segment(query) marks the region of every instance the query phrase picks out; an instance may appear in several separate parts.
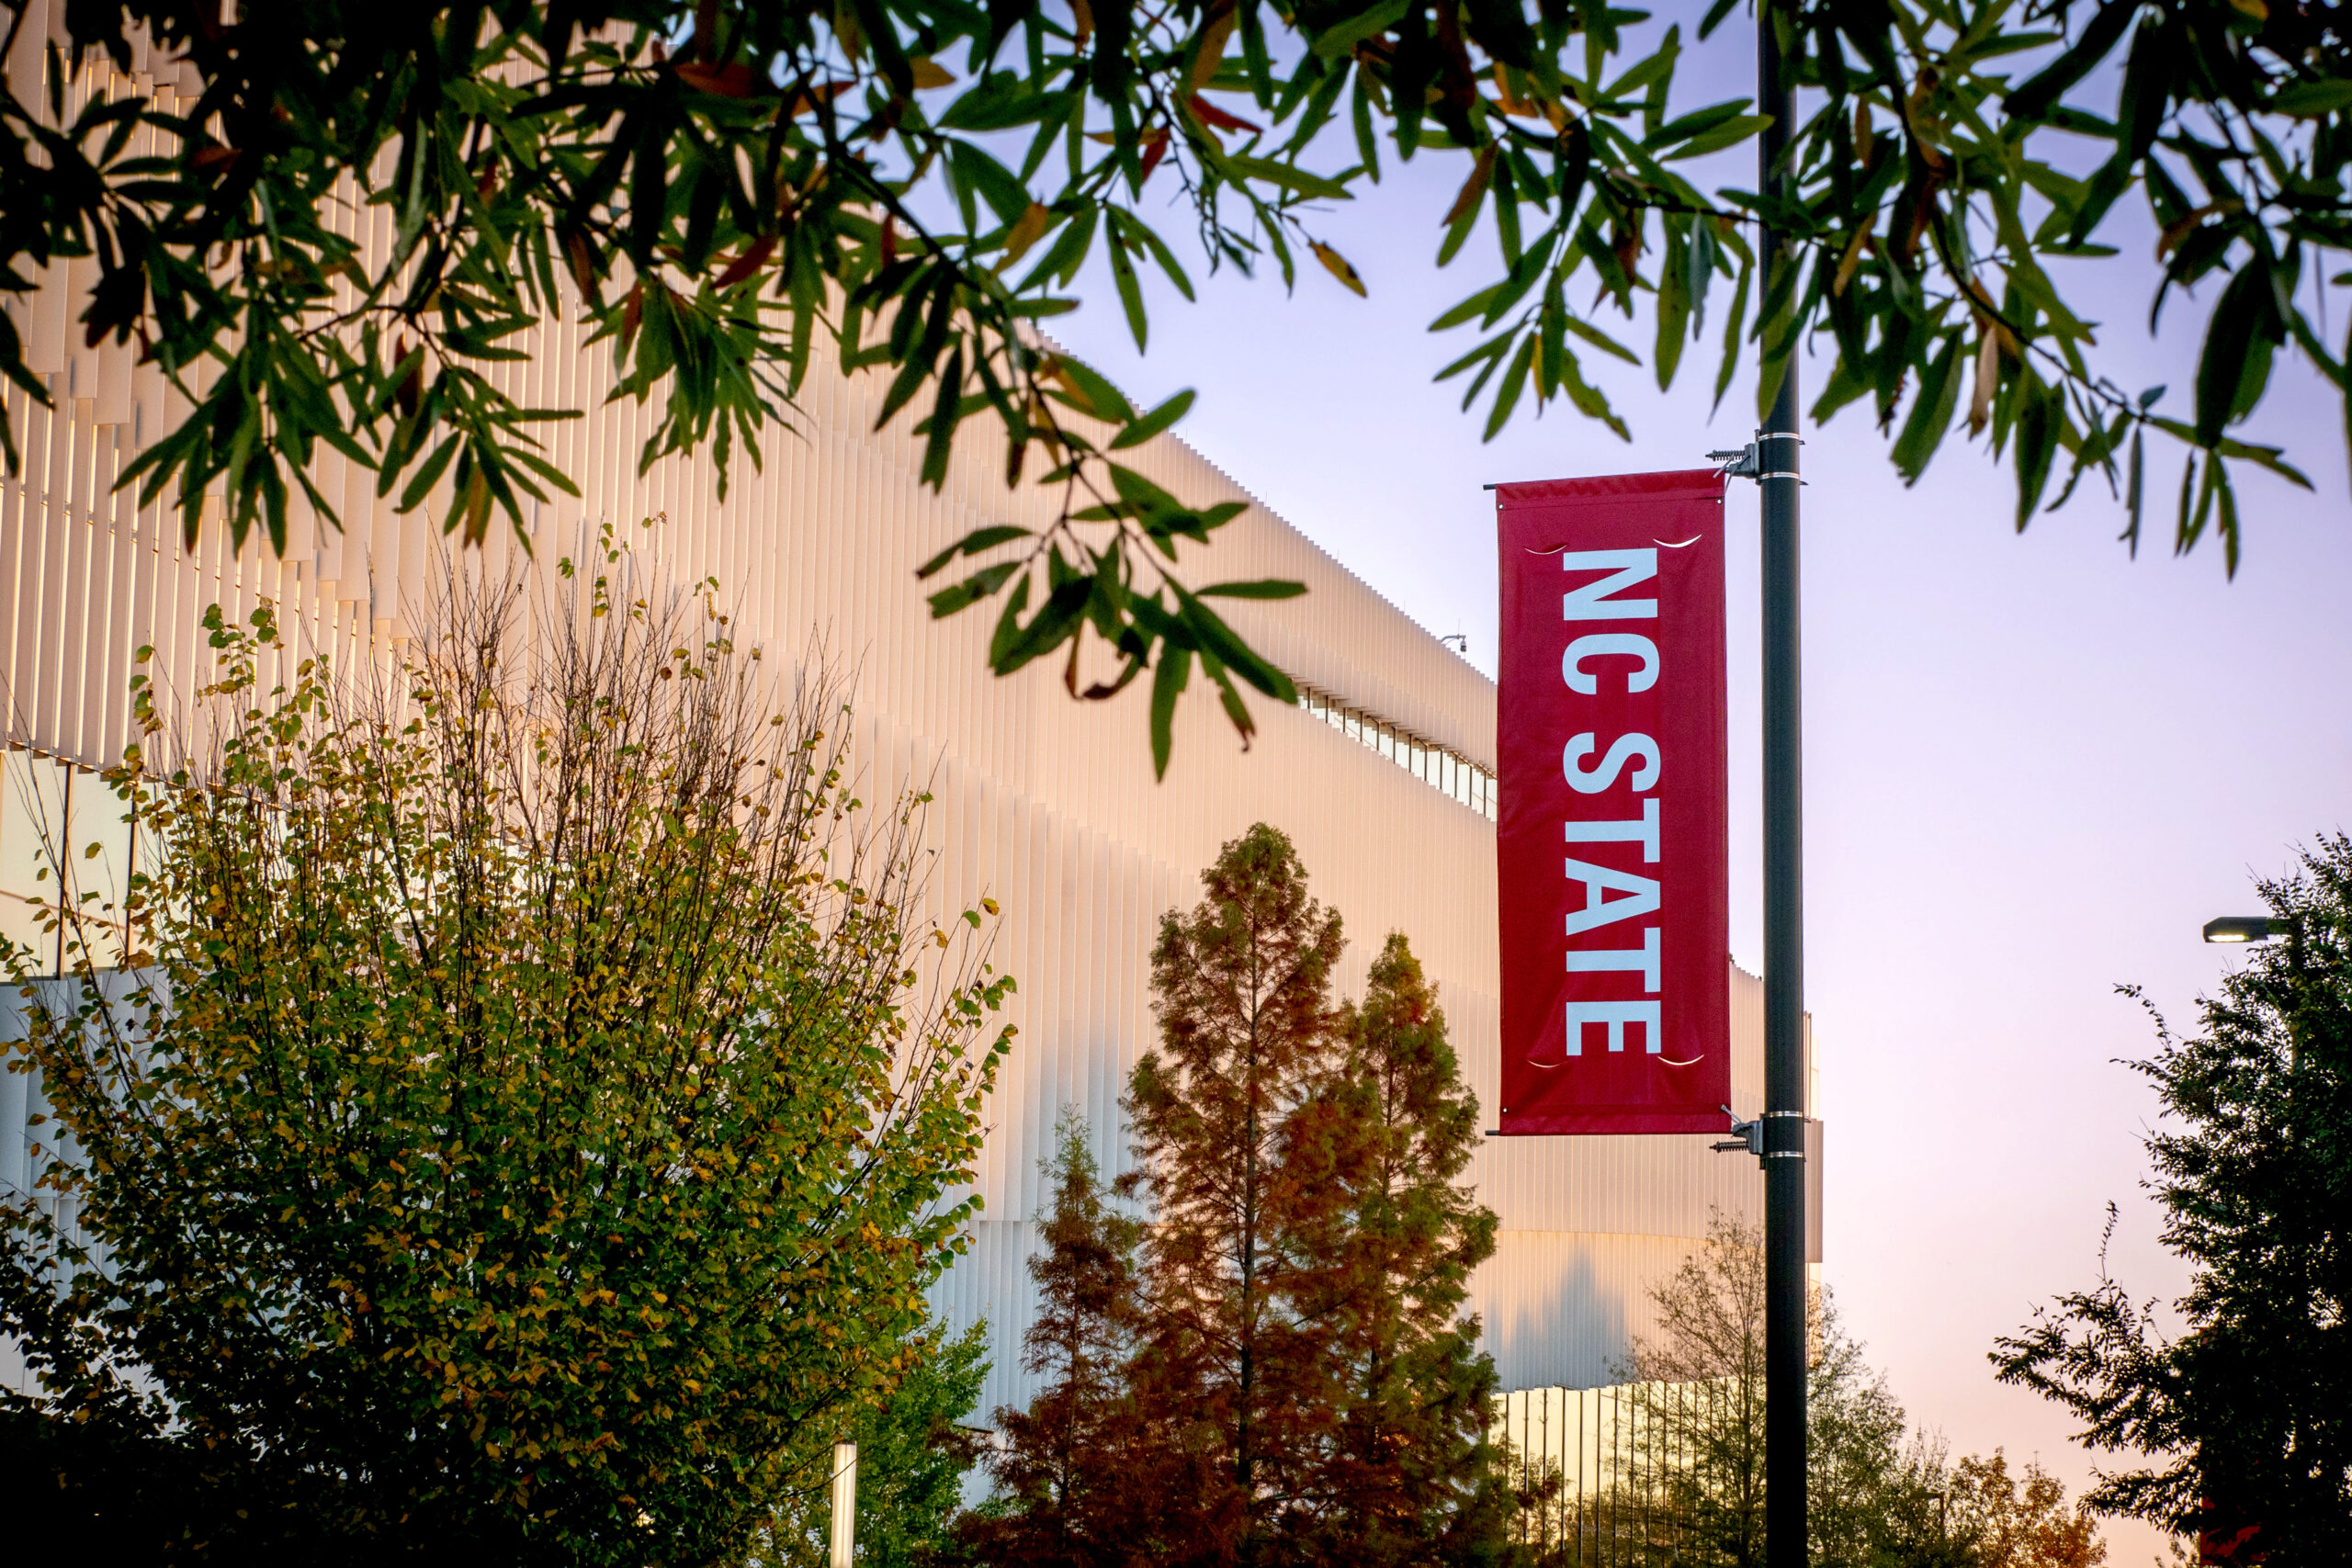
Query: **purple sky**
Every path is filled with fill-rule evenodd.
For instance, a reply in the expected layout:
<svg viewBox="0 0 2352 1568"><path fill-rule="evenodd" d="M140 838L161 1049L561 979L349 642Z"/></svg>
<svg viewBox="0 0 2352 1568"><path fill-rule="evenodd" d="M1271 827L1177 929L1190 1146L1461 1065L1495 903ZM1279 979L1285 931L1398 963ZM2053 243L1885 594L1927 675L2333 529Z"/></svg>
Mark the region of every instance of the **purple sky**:
<svg viewBox="0 0 2352 1568"><path fill-rule="evenodd" d="M2152 457L2149 542L2135 563L2114 540L2122 515L2099 489L2017 536L2009 479L1958 436L1906 492L1861 410L1807 435L1804 556L1808 1001L1815 1021L1826 1132L1826 1278L1914 1418L1964 1451L2034 1454L2076 1487L2088 1469L2059 1412L1992 1381L1984 1352L2038 1302L2093 1280L2105 1204L2121 1206L2110 1269L2138 1294L2173 1295L2184 1276L2159 1247L2139 1139L2154 1109L2139 1078L2112 1059L2146 1054L2152 1028L2113 985L2137 981L2178 1029L2231 960L2198 934L2209 916L2257 909L2248 877L2280 874L2312 833L2351 825L2352 558L2341 403L2305 370L2277 378L2253 433L2288 445L2318 493L2254 479L2241 490L2247 550L2234 583L2211 541L2184 560L2169 554L2177 458ZM1315 271L1287 298L1276 280L1204 279L1198 308L1160 288L1149 354L1137 356L1114 306L1057 320L1056 335L1144 399L1195 386L1202 399L1180 434L1433 633L1467 632L1473 661L1492 673L1496 619L1494 528L1483 482L1702 465L1706 448L1743 442L1754 423L1745 383L1708 419L1713 357L1692 351L1675 395L1587 355L1635 432L1630 446L1564 409L1520 420L1491 446L1431 374L1473 341L1424 326L1493 275L1432 262L1461 164L1432 158L1317 222L1370 285L1363 301ZM1731 510L1733 949L1760 968L1754 487L1736 485ZM2127 387L2169 381L2168 410L2185 407L2205 302L2176 300L2160 343L2146 334L2147 248L2130 239L2111 275L2081 270L2064 284L2103 332L2107 367ZM2151 1561L2154 1532L2111 1526L2116 1568ZM1712 60L1731 95L1747 68L1745 30ZM1808 364L1808 401L1827 365Z"/></svg>

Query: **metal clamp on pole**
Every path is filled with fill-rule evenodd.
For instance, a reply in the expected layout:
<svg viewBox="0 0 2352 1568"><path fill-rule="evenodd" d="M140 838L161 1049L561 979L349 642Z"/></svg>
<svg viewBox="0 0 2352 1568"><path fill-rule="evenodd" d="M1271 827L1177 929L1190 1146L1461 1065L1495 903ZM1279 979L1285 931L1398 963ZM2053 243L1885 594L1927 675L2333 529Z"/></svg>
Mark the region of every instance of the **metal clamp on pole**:
<svg viewBox="0 0 2352 1568"><path fill-rule="evenodd" d="M1758 479L1761 473L1758 446L1756 442L1751 442L1740 448L1710 450L1705 456L1710 459L1723 464L1722 476L1727 478Z"/></svg>
<svg viewBox="0 0 2352 1568"><path fill-rule="evenodd" d="M1729 1138L1713 1143L1710 1147L1716 1152L1745 1152L1761 1156L1764 1152L1764 1134L1762 1118L1743 1121L1726 1105L1721 1108L1730 1119Z"/></svg>
<svg viewBox="0 0 2352 1568"><path fill-rule="evenodd" d="M1758 430L1757 439L1740 448L1710 450L1706 455L1709 459L1723 464L1722 476L1727 478L1744 478L1751 480L1791 479L1803 486L1805 482L1792 468L1766 470L1760 446L1767 441L1790 440L1803 446L1803 438L1787 432L1765 432Z"/></svg>
<svg viewBox="0 0 2352 1568"><path fill-rule="evenodd" d="M1793 1159L1801 1162L1805 1158L1804 1124L1806 1119L1803 1111L1787 1110L1767 1110L1758 1120L1760 1124L1769 1124L1759 1138L1759 1155L1763 1160ZM1770 1135L1775 1130L1782 1135L1776 1138Z"/></svg>

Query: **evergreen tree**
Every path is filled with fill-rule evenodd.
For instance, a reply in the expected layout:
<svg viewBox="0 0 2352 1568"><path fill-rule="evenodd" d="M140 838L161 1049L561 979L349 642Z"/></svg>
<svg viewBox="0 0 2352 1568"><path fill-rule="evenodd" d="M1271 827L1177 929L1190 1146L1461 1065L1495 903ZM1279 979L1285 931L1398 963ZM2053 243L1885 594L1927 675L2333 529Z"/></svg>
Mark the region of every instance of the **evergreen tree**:
<svg viewBox="0 0 2352 1568"><path fill-rule="evenodd" d="M1185 1434L1139 1419L1132 1384L1142 1313L1136 1255L1143 1226L1108 1202L1082 1119L1066 1109L1045 1172L1053 1192L1053 1208L1040 1227L1045 1247L1027 1266L1040 1291L1040 1314L1025 1337L1023 1368L1046 1380L1046 1388L1025 1410L1001 1408L995 1415L1001 1443L988 1463L998 1492L991 1506L961 1520L958 1545L972 1561L1051 1568L1155 1563L1181 1557L1215 1532L1190 1505L1210 1490L1211 1461L1196 1441L1189 1453Z"/></svg>
<svg viewBox="0 0 2352 1568"><path fill-rule="evenodd" d="M1202 1501L1203 1516L1228 1520L1230 1551L1243 1563L1270 1560L1269 1543L1309 1527L1328 1497L1328 1466L1340 1400L1342 1317L1330 1305L1351 1186L1364 1154L1361 1120L1345 1114L1339 1015L1329 998L1330 972L1343 946L1340 917L1310 897L1306 872L1286 836L1261 823L1227 844L1202 877L1205 897L1190 915L1164 915L1151 965L1162 1046L1137 1063L1126 1101L1140 1162L1119 1190L1149 1200L1154 1220L1144 1250L1150 1321L1136 1376L1147 1419L1166 1428L1205 1423L1226 1459L1217 1495Z"/></svg>
<svg viewBox="0 0 2352 1568"><path fill-rule="evenodd" d="M1347 1019L1346 1109L1363 1123L1367 1149L1353 1190L1340 1290L1350 1321L1343 1350L1347 1380L1324 1558L1366 1564L1489 1560L1503 1551L1510 1505L1489 1423L1497 1380L1491 1359L1478 1349L1479 1322L1461 1314L1470 1274L1494 1252L1497 1219L1459 1179L1479 1137L1476 1102L1463 1082L1437 999L1404 935L1392 933L1372 968L1364 1001Z"/></svg>
<svg viewBox="0 0 2352 1568"><path fill-rule="evenodd" d="M2120 1283L2103 1275L2093 1289L2066 1294L1994 1352L2000 1378L2038 1390L2082 1420L2085 1445L2142 1461L2103 1479L2086 1498L2098 1510L2133 1516L2205 1539L2207 1551L2281 1568L2352 1561L2352 839L2337 833L2305 854L2301 875L2259 886L2281 941L2259 949L2203 1008L2204 1033L2178 1041L2159 1028L2160 1050L2137 1066L2158 1088L2166 1121L2147 1138L2168 1247L2190 1264L2190 1290L2177 1304L2188 1332L2167 1340Z"/></svg>
<svg viewBox="0 0 2352 1568"><path fill-rule="evenodd" d="M1402 936L1385 944L1361 1009L1336 1007L1329 991L1341 923L1309 896L1306 874L1286 837L1261 824L1224 847L1193 911L1165 916L1152 958L1161 1044L1136 1067L1127 1099L1138 1165L1114 1191L1149 1203L1148 1225L1106 1203L1082 1125L1066 1117L1049 1174L1056 1198L1032 1271L1045 1297L1024 1363L1047 1384L1027 1411L998 1413L1005 1447L991 1462L1000 1494L961 1529L962 1545L980 1562L1050 1565L1454 1563L1504 1558L1510 1499L1487 1427L1496 1375L1462 1309L1469 1273L1493 1251L1495 1221L1459 1183L1478 1124L1430 989Z"/></svg>

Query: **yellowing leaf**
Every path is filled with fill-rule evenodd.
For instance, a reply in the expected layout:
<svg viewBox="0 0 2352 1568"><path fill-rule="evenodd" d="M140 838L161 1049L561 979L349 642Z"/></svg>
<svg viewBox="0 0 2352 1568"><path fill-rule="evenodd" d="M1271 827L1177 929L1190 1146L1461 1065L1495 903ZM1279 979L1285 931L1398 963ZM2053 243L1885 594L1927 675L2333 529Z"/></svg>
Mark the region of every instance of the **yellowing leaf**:
<svg viewBox="0 0 2352 1568"><path fill-rule="evenodd" d="M1498 145L1491 143L1480 152L1473 169L1442 221L1442 226L1450 229L1476 209L1488 185L1498 156Z"/></svg>
<svg viewBox="0 0 2352 1568"><path fill-rule="evenodd" d="M1032 201L1010 230L1006 238L1002 265L1009 265L1029 249L1046 231L1051 221L1051 210L1043 204Z"/></svg>
<svg viewBox="0 0 2352 1568"><path fill-rule="evenodd" d="M1321 265L1346 287L1360 296L1367 296L1367 290L1363 281L1350 263L1334 249L1319 242L1310 242L1313 252Z"/></svg>
<svg viewBox="0 0 2352 1568"><path fill-rule="evenodd" d="M1833 285L1833 295L1842 298L1860 265L1863 255L1871 244L1871 230L1866 227L1858 230L1841 259Z"/></svg>
<svg viewBox="0 0 2352 1568"><path fill-rule="evenodd" d="M933 88L952 85L957 79L953 73L926 56L910 62L911 76L916 88Z"/></svg>
<svg viewBox="0 0 2352 1568"><path fill-rule="evenodd" d="M1191 85L1196 94L1210 83L1222 62L1225 45L1235 25L1238 10L1229 7L1207 22L1204 28L1191 76Z"/></svg>
<svg viewBox="0 0 2352 1568"><path fill-rule="evenodd" d="M1989 323L1980 319L1981 339L1976 361L1969 419L1971 434L1981 434L1986 425L1997 381L1999 338Z"/></svg>

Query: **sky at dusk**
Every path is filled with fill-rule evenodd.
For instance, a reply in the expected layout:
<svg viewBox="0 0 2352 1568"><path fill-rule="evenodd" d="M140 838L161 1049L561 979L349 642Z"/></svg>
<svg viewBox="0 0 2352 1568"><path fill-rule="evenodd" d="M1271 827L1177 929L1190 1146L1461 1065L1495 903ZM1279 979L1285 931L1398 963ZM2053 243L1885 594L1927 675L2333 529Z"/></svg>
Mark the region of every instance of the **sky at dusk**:
<svg viewBox="0 0 2352 1568"><path fill-rule="evenodd" d="M1807 435L1804 570L1808 1003L1815 1018L1826 1142L1826 1279L1916 1422L1943 1433L1954 1450L2036 1455L2076 1488L2088 1468L2054 1408L1993 1382L1984 1353L2040 1302L2095 1280L2107 1203L2120 1210L2108 1267L2139 1296L2176 1295L2184 1276L2159 1247L2140 1141L2155 1111L2140 1077L2115 1061L2150 1052L2152 1023L2115 986L2136 982L2178 1030L2233 959L2199 938L2208 917L2259 909L2250 878L2283 874L2313 834L2352 827L2352 533L2341 402L2300 369L2277 378L2249 434L2288 446L2316 492L2258 477L2243 481L2245 557L2233 582L2211 541L2183 559L2169 550L2178 459L2152 451L2148 538L2135 562L2115 539L2123 513L2093 480L2066 510L2015 533L2011 481L1960 434L1906 491L1861 408ZM1468 257L1436 271L1437 227L1463 166L1426 156L1368 196L1313 220L1370 286L1360 300L1316 271L1288 298L1275 279L1204 278L1197 307L1159 289L1149 353L1138 356L1114 308L1056 320L1056 335L1145 400L1194 386L1202 397L1179 434L1432 633L1467 633L1472 660L1492 674L1497 612L1490 481L1702 466L1708 447L1739 445L1755 423L1745 380L1710 420L1713 352L1693 350L1671 395L1628 367L1584 359L1634 428L1631 445L1561 408L1519 420L1491 446L1432 372L1472 344L1425 324L1491 278ZM1754 487L1736 483L1729 507L1734 952L1744 966L1761 968ZM2063 279L2085 314L2103 321L2102 365L2128 389L2169 382L2168 410L2184 410L2206 300L2175 302L2158 341L2146 332L2150 247L2127 231L2120 258ZM1747 92L1746 28L1702 54L1689 102ZM2116 1568L2150 1562L2154 1532L2111 1525ZM1808 363L1808 401L1828 366ZM1081 285L1107 303L1107 278Z"/></svg>

